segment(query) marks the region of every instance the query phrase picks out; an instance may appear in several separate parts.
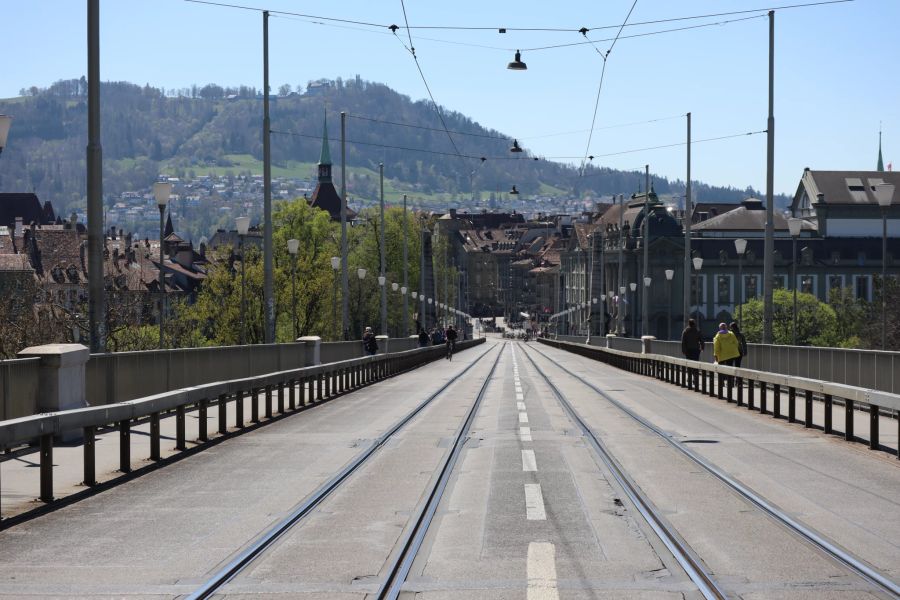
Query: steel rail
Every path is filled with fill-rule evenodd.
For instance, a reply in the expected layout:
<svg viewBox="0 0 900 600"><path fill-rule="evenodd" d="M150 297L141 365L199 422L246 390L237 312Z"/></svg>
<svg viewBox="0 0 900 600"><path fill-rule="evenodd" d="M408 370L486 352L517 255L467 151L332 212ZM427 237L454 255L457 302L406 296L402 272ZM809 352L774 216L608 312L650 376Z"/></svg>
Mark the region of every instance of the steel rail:
<svg viewBox="0 0 900 600"><path fill-rule="evenodd" d="M388 430L373 441L365 450L358 454L340 471L313 492L286 517L268 530L249 546L242 551L186 598L190 600L197 600L209 598L255 560L279 538L305 517L367 461L377 450L435 399L441 395L495 348L491 348L484 352L464 369L393 425Z"/></svg>
<svg viewBox="0 0 900 600"><path fill-rule="evenodd" d="M549 378L529 354L523 350L524 354L544 380L569 417L580 429L592 448L607 467L628 498L694 583L706 600L725 600L729 597L720 587L702 560L681 537L634 481L628 475L611 452L586 423L561 391Z"/></svg>
<svg viewBox="0 0 900 600"><path fill-rule="evenodd" d="M406 579L429 528L448 484L451 475L464 446L468 439L468 435L499 361L507 344L504 343L464 421L455 434L454 443L450 451L446 453L440 474L425 503L421 503L410 528L408 528L402 541L400 552L396 553L387 576L374 596L380 600L387 599L396 600Z"/></svg>
<svg viewBox="0 0 900 600"><path fill-rule="evenodd" d="M563 371L591 389L639 423L663 439L689 459L719 480L747 501L761 510L767 515L792 531L845 567L874 586L900 599L900 585L876 569L830 540L825 535L795 519L743 484L677 440L673 436L642 417L584 378L574 373L545 353L535 349L536 352Z"/></svg>

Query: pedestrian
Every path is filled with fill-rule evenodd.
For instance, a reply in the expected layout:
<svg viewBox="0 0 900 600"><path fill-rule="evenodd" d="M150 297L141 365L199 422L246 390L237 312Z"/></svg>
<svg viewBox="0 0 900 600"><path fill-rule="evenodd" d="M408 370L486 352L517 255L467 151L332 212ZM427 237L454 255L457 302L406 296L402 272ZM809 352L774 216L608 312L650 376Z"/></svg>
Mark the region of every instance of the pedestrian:
<svg viewBox="0 0 900 600"><path fill-rule="evenodd" d="M728 327L725 323L720 323L718 331L714 338L714 360L719 364L732 366L736 363L734 361L740 357L740 350L739 341L737 337Z"/></svg>
<svg viewBox="0 0 900 600"><path fill-rule="evenodd" d="M362 340L365 353L371 356L375 355L378 349L376 337L371 327L366 327Z"/></svg>
<svg viewBox="0 0 900 600"><path fill-rule="evenodd" d="M429 335L426 329L423 326L419 331L419 346L424 347L428 346L430 341Z"/></svg>
<svg viewBox="0 0 900 600"><path fill-rule="evenodd" d="M747 344L746 339L741 331L738 322L732 322L730 325L730 329L734 334L738 340L740 356L735 359L733 364L737 367L741 367L742 360L747 354Z"/></svg>
<svg viewBox="0 0 900 600"><path fill-rule="evenodd" d="M682 353L687 360L700 361L700 355L704 348L704 344L701 333L697 327L694 319L689 317L687 327L683 330L681 338ZM689 369L689 376L695 388L699 388L699 371L696 369Z"/></svg>
<svg viewBox="0 0 900 600"><path fill-rule="evenodd" d="M686 359L691 360L699 360L702 352L705 346L700 332L697 327L694 318L688 319L688 326L683 330L681 338L682 352Z"/></svg>

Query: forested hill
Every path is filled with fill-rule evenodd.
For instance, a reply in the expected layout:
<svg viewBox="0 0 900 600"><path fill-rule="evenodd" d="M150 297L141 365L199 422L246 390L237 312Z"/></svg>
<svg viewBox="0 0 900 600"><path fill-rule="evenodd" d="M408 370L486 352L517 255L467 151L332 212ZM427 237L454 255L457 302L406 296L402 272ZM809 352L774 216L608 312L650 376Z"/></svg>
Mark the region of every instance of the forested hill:
<svg viewBox="0 0 900 600"><path fill-rule="evenodd" d="M318 81L304 90L272 99L272 158L275 167L294 168L306 178L314 175L308 164L318 161L323 119L327 109L333 157L338 162L339 111L347 111L348 165L376 170L379 162L384 162L387 177L407 185L411 194L445 193L467 195L473 190L506 190L512 181L523 194L598 195L635 191L644 177L638 173L593 168L581 179L573 167L542 160L534 161L526 151L520 160L494 160L462 159L453 154L509 157L510 135L494 131L448 109L443 112L448 129L473 135L453 135L455 150L429 102L414 101L382 84L353 80ZM169 90L112 81L101 85L101 112L105 195L147 187L160 171L202 174L211 167L256 170L262 157L261 126L262 101L256 89L247 87L228 89L215 85L179 90ZM36 191L42 199L50 199L62 214L82 206L85 187L84 163L87 125L86 86L85 78L58 82L46 89L30 88L19 98L0 101L0 114L13 114L14 122L7 147L0 159L0 188L4 191ZM699 185L695 188L699 201L737 202L753 191ZM684 184L655 179L657 193L680 192ZM357 197L370 190L356 190ZM435 153L409 150L426 149Z"/></svg>

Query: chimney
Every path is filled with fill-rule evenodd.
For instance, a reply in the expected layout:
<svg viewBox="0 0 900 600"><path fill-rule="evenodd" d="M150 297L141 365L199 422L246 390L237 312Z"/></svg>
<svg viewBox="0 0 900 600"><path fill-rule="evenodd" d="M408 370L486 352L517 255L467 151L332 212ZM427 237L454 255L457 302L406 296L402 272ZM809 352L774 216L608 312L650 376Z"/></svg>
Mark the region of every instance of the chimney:
<svg viewBox="0 0 900 600"><path fill-rule="evenodd" d="M23 217L15 217L15 225L14 234L17 238L23 235Z"/></svg>

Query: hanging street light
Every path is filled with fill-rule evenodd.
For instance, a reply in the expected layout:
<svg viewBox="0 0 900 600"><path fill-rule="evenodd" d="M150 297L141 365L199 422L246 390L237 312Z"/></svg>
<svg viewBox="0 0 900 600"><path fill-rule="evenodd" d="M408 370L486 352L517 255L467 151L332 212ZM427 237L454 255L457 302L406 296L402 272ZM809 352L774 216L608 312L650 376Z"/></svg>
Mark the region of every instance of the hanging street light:
<svg viewBox="0 0 900 600"><path fill-rule="evenodd" d="M512 147L510 147L510 152L515 153L519 153L523 152L523 151L518 142L517 139L514 139L514 142Z"/></svg>
<svg viewBox="0 0 900 600"><path fill-rule="evenodd" d="M672 269L665 269L665 275L667 283L667 297L671 299L671 290L672 282L674 275L675 271ZM672 338L671 326L672 322L671 308L671 304L669 302L669 310L667 314L667 339L671 340Z"/></svg>
<svg viewBox="0 0 900 600"><path fill-rule="evenodd" d="M514 56L514 61L508 63L507 68L511 70L527 70L527 64L521 61L521 51L517 50Z"/></svg>
<svg viewBox="0 0 900 600"><path fill-rule="evenodd" d="M702 331L700 316L700 275L699 273L702 268L703 260L701 257L694 257L692 260L696 275L696 291L697 315L697 329Z"/></svg>
<svg viewBox="0 0 900 600"><path fill-rule="evenodd" d="M742 319L742 306L744 301L743 294L744 287L742 271L742 260L746 250L747 243L746 239L739 238L734 241L735 247L738 257L738 278L739 282L738 293L738 323L741 328L743 326Z"/></svg>

